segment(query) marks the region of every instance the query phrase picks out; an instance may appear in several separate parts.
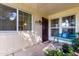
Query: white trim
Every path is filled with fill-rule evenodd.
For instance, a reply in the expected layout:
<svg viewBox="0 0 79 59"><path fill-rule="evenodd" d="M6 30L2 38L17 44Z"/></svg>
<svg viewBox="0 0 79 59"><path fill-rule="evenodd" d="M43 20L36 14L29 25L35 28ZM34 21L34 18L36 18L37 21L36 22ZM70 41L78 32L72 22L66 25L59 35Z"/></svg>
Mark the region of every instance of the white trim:
<svg viewBox="0 0 79 59"><path fill-rule="evenodd" d="M31 17L31 30L33 33L34 29L34 23L33 25L34 21L34 18L32 14Z"/></svg>
<svg viewBox="0 0 79 59"><path fill-rule="evenodd" d="M62 17L60 17L59 20L59 33L62 33Z"/></svg>
<svg viewBox="0 0 79 59"><path fill-rule="evenodd" d="M77 21L78 23L78 14L76 14L75 17L75 24L76 22L75 28L75 32L78 32L79 30L77 29L78 25Z"/></svg>
<svg viewBox="0 0 79 59"><path fill-rule="evenodd" d="M20 31L19 28L19 11L25 12L24 11L17 9L17 19L16 23L18 23L16 25L17 29L16 27L17 32ZM31 32L33 28L33 17L31 13ZM27 13L26 11L25 13ZM29 12L28 14L30 14ZM22 31L24 31L23 29ZM28 30L27 29L27 31L28 31Z"/></svg>
<svg viewBox="0 0 79 59"><path fill-rule="evenodd" d="M48 20L48 27L49 25L48 30L48 37L50 41L51 39L51 20Z"/></svg>
<svg viewBox="0 0 79 59"><path fill-rule="evenodd" d="M16 25L16 29L18 33L19 27L19 12L17 8L17 16Z"/></svg>

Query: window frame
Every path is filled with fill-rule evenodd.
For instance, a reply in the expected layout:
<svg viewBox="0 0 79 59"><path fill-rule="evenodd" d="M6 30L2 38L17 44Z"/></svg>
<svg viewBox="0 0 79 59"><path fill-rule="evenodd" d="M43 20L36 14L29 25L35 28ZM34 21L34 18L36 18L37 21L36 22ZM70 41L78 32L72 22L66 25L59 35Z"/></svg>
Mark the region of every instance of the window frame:
<svg viewBox="0 0 79 59"><path fill-rule="evenodd" d="M17 24L18 28L17 31L32 31L33 27L33 17L31 13L28 13L22 10L18 9L17 8L18 12L18 17L17 22L18 20L18 26ZM30 30L19 30L19 20L20 22L19 16L19 14L20 16L19 11L23 11L21 12L29 14L31 15L30 19L31 17L30 21L31 20L30 24L31 22L30 26ZM24 17L24 16L23 15L23 17Z"/></svg>

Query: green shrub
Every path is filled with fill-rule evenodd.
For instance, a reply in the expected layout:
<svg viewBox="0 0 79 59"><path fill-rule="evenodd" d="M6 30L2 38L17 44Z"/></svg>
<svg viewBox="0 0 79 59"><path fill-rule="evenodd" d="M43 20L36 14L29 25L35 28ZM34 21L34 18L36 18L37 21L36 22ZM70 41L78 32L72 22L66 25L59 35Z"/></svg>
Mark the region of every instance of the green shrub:
<svg viewBox="0 0 79 59"><path fill-rule="evenodd" d="M50 50L46 49L45 55L48 56L74 56L74 51L73 47L69 46L68 49L69 52L68 53L64 53L62 49L54 50Z"/></svg>
<svg viewBox="0 0 79 59"><path fill-rule="evenodd" d="M69 46L68 51L70 52L65 55L67 56L74 56L74 51L73 47Z"/></svg>
<svg viewBox="0 0 79 59"><path fill-rule="evenodd" d="M46 56L63 56L63 51L59 50L53 50L49 51L48 49L48 53L45 53Z"/></svg>
<svg viewBox="0 0 79 59"><path fill-rule="evenodd" d="M72 46L74 50L75 51L79 49L79 38L73 40L75 40L75 41L73 45Z"/></svg>

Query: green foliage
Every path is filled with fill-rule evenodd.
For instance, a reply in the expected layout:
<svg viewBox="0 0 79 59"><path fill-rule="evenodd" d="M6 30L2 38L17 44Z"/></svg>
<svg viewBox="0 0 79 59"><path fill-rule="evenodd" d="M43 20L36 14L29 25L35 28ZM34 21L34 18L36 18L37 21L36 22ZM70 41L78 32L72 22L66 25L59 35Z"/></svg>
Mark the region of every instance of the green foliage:
<svg viewBox="0 0 79 59"><path fill-rule="evenodd" d="M72 46L74 50L75 51L79 49L79 38L73 40L75 40L75 41L73 45Z"/></svg>
<svg viewBox="0 0 79 59"><path fill-rule="evenodd" d="M72 46L74 50L75 51L79 49L79 32L76 33L76 34L78 37L77 38L72 40L73 45Z"/></svg>
<svg viewBox="0 0 79 59"><path fill-rule="evenodd" d="M49 51L48 49L48 53L45 53L46 56L63 56L63 51L59 50L53 50Z"/></svg>
<svg viewBox="0 0 79 59"><path fill-rule="evenodd" d="M50 51L51 50L47 50L46 49L47 53L45 51L45 55L48 56L74 56L74 49L70 46L68 46L68 50L69 52L68 53L64 53L62 49L56 50L52 50Z"/></svg>
<svg viewBox="0 0 79 59"><path fill-rule="evenodd" d="M78 35L79 35L79 32L75 33Z"/></svg>
<svg viewBox="0 0 79 59"><path fill-rule="evenodd" d="M63 51L59 49L59 50L56 51L57 55L55 56L63 56L64 55Z"/></svg>
<svg viewBox="0 0 79 59"><path fill-rule="evenodd" d="M68 52L66 53L63 52L63 49L55 50L51 50L51 51L47 49L46 50L45 55L50 56L74 56L74 51L78 50L79 48L79 37L77 38L78 39L73 39L72 42L73 44L74 45L70 46L66 44L62 46L63 48L67 49ZM79 33L79 32L77 33L75 33L79 36Z"/></svg>
<svg viewBox="0 0 79 59"><path fill-rule="evenodd" d="M68 55L66 56L74 56L74 51L73 47L69 46L68 51L70 52L66 54Z"/></svg>

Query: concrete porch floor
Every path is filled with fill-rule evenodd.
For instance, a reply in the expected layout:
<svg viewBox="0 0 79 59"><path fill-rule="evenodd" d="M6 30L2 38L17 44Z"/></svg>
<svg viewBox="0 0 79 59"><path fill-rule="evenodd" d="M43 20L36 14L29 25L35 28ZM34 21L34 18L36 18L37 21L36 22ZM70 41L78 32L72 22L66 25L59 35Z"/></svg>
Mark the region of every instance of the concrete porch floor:
<svg viewBox="0 0 79 59"><path fill-rule="evenodd" d="M43 49L49 45L49 44L53 44L53 42L47 43L49 42L44 42L46 43L40 43L29 48L24 49L24 51L22 50L16 53L14 53L14 56L45 56L43 50ZM60 46L60 45L56 43L56 44L53 45L56 47L56 48ZM9 56L11 56L10 54Z"/></svg>

